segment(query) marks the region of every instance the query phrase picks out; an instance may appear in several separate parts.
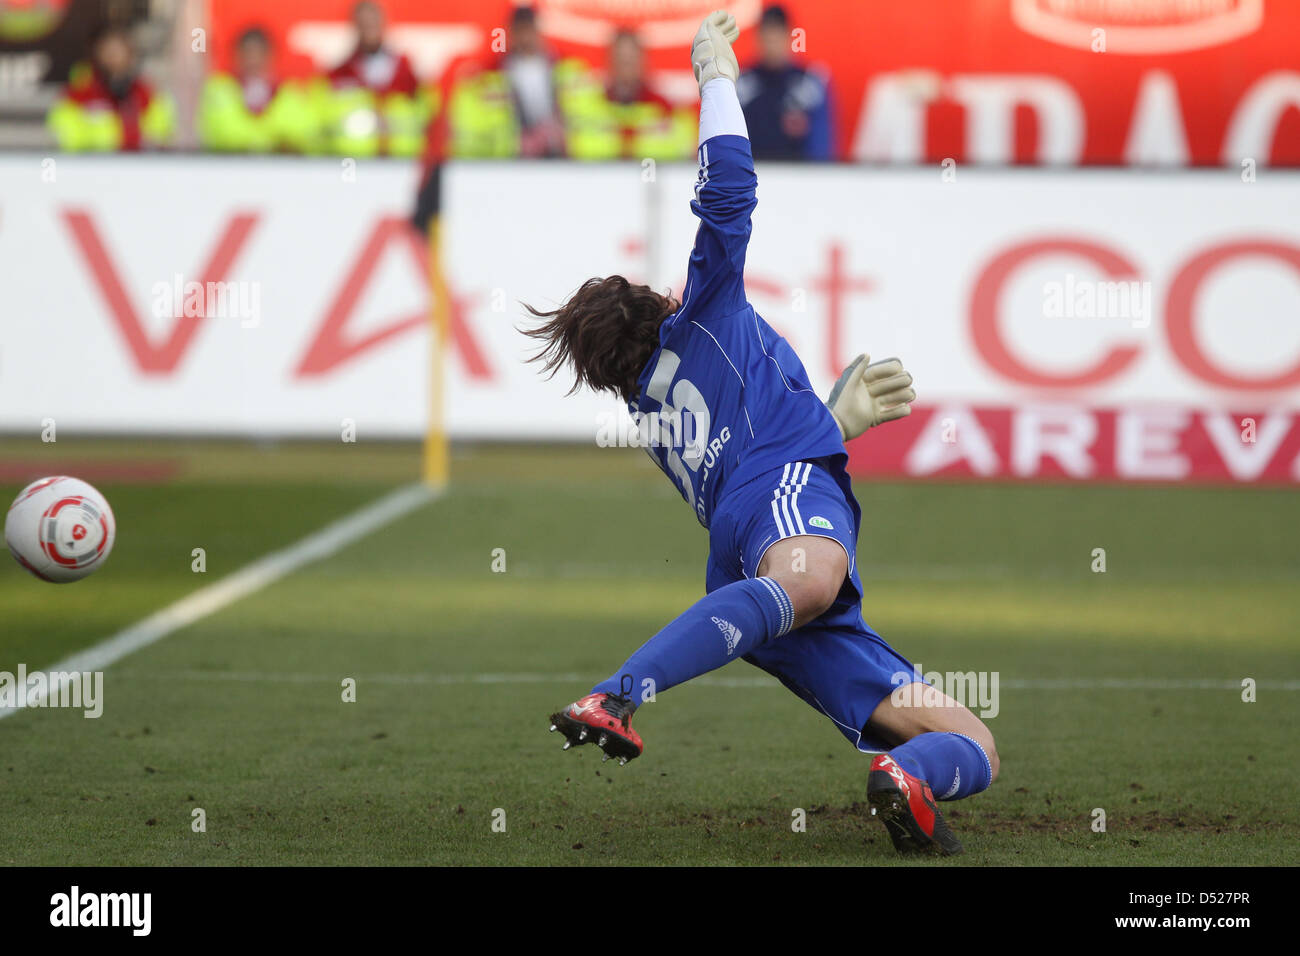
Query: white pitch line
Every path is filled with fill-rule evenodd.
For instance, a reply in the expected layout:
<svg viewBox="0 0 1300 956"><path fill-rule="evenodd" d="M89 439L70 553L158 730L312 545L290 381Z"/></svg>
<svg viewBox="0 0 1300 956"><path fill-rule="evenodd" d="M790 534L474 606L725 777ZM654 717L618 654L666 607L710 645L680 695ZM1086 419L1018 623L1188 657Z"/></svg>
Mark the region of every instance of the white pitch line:
<svg viewBox="0 0 1300 956"><path fill-rule="evenodd" d="M112 636L39 671L62 676L50 679L48 689L27 689L25 707L38 706L46 696L55 696L70 682L69 675L101 671L121 659L260 590L304 566L335 554L339 550L439 496L438 491L422 484L405 486L281 550L272 552L225 577L194 592ZM9 706L0 706L0 720L25 708L22 702Z"/></svg>
<svg viewBox="0 0 1300 956"><path fill-rule="evenodd" d="M1070 679L1004 679L998 684L1003 689L1026 690L1084 690L1107 689L1130 690L1241 690L1240 681L1231 679L1088 678ZM414 672L404 674L382 673L376 674L350 673L358 682L392 685L440 685L582 683L593 676L574 673L471 673L439 674ZM172 681L194 681L285 684L338 683L344 675L292 673L186 670L182 671L130 671L120 675L127 678ZM730 688L782 687L775 678L755 675L739 677L703 676L690 681L695 685ZM1300 691L1300 679L1280 680L1263 679L1256 682L1256 688L1264 690Z"/></svg>

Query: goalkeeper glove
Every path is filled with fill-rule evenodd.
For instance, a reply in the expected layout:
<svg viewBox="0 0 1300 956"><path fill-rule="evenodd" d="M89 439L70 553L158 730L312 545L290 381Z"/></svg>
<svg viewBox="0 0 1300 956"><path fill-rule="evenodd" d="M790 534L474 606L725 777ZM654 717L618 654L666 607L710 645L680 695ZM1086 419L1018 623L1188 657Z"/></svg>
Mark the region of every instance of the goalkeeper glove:
<svg viewBox="0 0 1300 956"><path fill-rule="evenodd" d="M874 426L906 416L911 412L910 404L917 397L912 385L912 377L896 357L871 364L868 354L861 354L852 361L837 381L826 403L833 416L839 425L844 441L852 440Z"/></svg>
<svg viewBox="0 0 1300 956"><path fill-rule="evenodd" d="M734 16L720 9L708 15L701 24L692 44L691 59L694 73L702 93L706 83L719 77L726 77L735 82L739 74L738 62L730 44L738 38L739 32Z"/></svg>

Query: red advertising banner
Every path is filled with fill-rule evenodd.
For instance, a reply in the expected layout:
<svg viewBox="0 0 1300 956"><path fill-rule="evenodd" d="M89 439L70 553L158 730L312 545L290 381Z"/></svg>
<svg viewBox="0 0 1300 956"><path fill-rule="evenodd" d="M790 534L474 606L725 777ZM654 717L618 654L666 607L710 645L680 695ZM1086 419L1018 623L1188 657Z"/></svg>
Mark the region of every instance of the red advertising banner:
<svg viewBox="0 0 1300 956"><path fill-rule="evenodd" d="M1278 0L1126 0L908 0L789 0L787 8L798 59L824 67L831 79L838 157L858 161L991 164L1300 165L1300 4ZM743 29L737 48L743 66L756 58L755 32L764 0L537 0L540 29L557 54L574 54L603 66L605 45L616 26L640 30L666 96L693 95L684 50L700 17L719 5L733 10ZM220 0L212 5L213 51L224 64L233 37L246 26L261 24L277 38L285 72L299 74L328 68L345 57L352 43L348 17L353 0ZM485 54L505 26L511 4L503 0L387 0L391 44L409 54L422 78L432 82L458 56Z"/></svg>
<svg viewBox="0 0 1300 956"><path fill-rule="evenodd" d="M872 431L865 439L848 444L851 472L856 475L945 479L1075 480L1290 484L1300 482L1300 424L1295 415L1280 410L1241 412L1190 410L1173 406L1117 409L1054 404L993 407L956 405L916 407L907 418Z"/></svg>

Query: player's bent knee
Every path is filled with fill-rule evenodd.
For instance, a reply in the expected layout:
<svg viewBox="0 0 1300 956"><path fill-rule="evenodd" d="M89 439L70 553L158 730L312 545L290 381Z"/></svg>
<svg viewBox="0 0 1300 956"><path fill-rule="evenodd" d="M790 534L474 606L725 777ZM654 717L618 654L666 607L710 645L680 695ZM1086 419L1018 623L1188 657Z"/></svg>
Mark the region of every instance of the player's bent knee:
<svg viewBox="0 0 1300 956"><path fill-rule="evenodd" d="M996 780L999 774L1000 762L994 739L990 733L987 738L987 742L981 742L990 763L991 776L990 779L990 784Z"/></svg>
<svg viewBox="0 0 1300 956"><path fill-rule="evenodd" d="M1000 766L1000 761L994 738L986 725L971 714L974 725L957 731L976 741L984 752L989 762L990 768L990 784L997 779Z"/></svg>
<svg viewBox="0 0 1300 956"><path fill-rule="evenodd" d="M794 626L798 627L816 618L830 608L837 598L848 572L848 559L844 548L837 541L817 536L796 536L779 541L766 552L760 564L759 575L772 578L784 589L794 607Z"/></svg>
<svg viewBox="0 0 1300 956"><path fill-rule="evenodd" d="M960 734L976 742L988 758L991 774L990 783L998 777L1000 761L993 735L986 724L968 708L933 686L918 682L901 685L877 706L867 726L890 743L902 743L924 733L943 732Z"/></svg>
<svg viewBox="0 0 1300 956"><path fill-rule="evenodd" d="M826 564L797 571L787 571L770 574L787 593L794 608L794 626L799 627L818 617L830 608L838 596L844 577L846 562L841 562L839 568L832 564Z"/></svg>
<svg viewBox="0 0 1300 956"><path fill-rule="evenodd" d="M936 729L959 733L975 741L985 753L990 767L990 783L997 779L1000 763L994 738L986 724L965 707L958 707L955 721L944 721Z"/></svg>
<svg viewBox="0 0 1300 956"><path fill-rule="evenodd" d="M783 584L794 606L796 626L805 623L816 618L829 609L834 602L839 590L839 580L824 571L805 573L787 584Z"/></svg>

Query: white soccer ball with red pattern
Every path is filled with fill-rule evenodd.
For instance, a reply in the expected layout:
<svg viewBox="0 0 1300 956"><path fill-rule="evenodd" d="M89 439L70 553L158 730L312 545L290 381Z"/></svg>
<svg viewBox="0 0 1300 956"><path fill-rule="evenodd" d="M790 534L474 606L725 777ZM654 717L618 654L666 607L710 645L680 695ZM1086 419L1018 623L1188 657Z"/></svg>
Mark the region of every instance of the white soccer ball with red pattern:
<svg viewBox="0 0 1300 956"><path fill-rule="evenodd" d="M81 580L100 567L109 556L115 540L115 519L105 498L90 484L72 477L55 476L41 479L23 489L10 507L5 520L4 537L10 552L20 565L42 580L59 583Z"/></svg>

